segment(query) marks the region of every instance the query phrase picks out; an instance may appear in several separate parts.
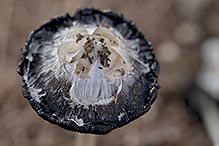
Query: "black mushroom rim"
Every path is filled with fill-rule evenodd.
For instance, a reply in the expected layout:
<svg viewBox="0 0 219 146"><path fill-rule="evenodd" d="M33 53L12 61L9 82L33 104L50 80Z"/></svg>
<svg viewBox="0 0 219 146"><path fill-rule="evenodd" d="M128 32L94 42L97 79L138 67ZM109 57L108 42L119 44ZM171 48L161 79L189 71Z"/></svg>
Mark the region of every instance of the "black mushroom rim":
<svg viewBox="0 0 219 146"><path fill-rule="evenodd" d="M29 101L34 110L43 118L48 121L69 130L85 133L101 134L105 134L136 119L148 111L151 105L156 98L159 87L157 80L159 68L158 62L155 57L153 49L151 45L145 38L143 34L129 21L122 16L110 11L101 11L94 9L86 8L76 12L73 17L68 14L51 19L40 27L32 32L29 36L22 51L22 55L18 71L22 78L23 93L25 98Z"/></svg>

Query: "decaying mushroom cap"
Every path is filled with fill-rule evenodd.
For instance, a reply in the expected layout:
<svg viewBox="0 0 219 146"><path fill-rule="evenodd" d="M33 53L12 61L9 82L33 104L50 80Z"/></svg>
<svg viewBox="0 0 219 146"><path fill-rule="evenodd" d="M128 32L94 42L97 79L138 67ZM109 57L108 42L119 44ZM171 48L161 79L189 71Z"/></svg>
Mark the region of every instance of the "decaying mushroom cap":
<svg viewBox="0 0 219 146"><path fill-rule="evenodd" d="M103 134L107 133L132 121L147 112L155 99L159 87L157 83L158 71L159 67L151 45L130 21L126 20L123 16L117 14L110 11L101 11L87 8L76 12L75 16L66 15L57 17L52 19L31 33L24 46L18 72L22 77L22 81L24 97L28 100L33 108L41 117L50 122L72 131L76 131L86 133Z"/></svg>

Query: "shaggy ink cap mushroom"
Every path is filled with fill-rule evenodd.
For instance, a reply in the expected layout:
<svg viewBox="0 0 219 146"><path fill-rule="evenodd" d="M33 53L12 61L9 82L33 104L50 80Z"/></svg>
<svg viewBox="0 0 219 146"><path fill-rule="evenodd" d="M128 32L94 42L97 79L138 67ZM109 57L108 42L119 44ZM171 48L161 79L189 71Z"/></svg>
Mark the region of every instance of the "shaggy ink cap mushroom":
<svg viewBox="0 0 219 146"><path fill-rule="evenodd" d="M25 98L29 101L34 110L43 118L48 121L69 130L85 133L101 134L105 134L116 128L123 126L136 119L148 111L151 105L155 99L159 88L157 81L159 67L151 44L147 41L142 33L129 21L122 16L110 11L101 11L94 9L86 8L76 12L73 17L68 14L51 19L40 27L32 32L29 36L22 51L22 55L18 71L22 78L23 93Z"/></svg>

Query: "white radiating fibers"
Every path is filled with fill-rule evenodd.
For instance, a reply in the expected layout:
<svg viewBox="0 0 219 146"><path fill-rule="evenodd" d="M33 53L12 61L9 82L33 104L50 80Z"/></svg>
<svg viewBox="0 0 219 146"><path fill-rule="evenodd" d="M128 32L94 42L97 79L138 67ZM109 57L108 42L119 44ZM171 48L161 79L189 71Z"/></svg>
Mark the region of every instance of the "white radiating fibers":
<svg viewBox="0 0 219 146"><path fill-rule="evenodd" d="M88 77L84 79L80 78L75 75L73 75L72 80L72 86L70 90L70 95L73 101L81 100L77 102L80 102L86 105L89 104L94 104L102 100L106 102L108 101L104 99L106 99L110 98L115 90L116 90L114 86L108 81L104 75L104 74L103 70L99 69L100 64L99 60L96 60L94 64L88 74Z"/></svg>

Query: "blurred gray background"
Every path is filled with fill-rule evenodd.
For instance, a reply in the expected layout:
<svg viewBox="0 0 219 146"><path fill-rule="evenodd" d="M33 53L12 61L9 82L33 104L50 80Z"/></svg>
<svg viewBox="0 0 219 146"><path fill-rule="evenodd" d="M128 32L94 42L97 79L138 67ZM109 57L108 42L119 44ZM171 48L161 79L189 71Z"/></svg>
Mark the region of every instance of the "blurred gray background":
<svg viewBox="0 0 219 146"><path fill-rule="evenodd" d="M185 93L189 92L188 87L195 82L197 76L203 67L203 60L201 57L201 49L206 42L213 40L216 42L219 40L219 0L115 0L34 0L0 0L0 146L73 146L75 139L75 132L70 132L49 123L40 118L32 109L27 101L23 98L21 86L21 79L17 73L18 63L20 58L21 50L30 31L36 28L49 19L54 16L60 15L67 12L73 15L76 10L87 6L102 9L110 9L116 12L124 14L125 17L133 21L152 43L161 67L159 81L161 88L157 99L149 112L145 115L124 127L114 130L110 134L102 136L97 136L97 145L100 146L201 146L211 146L212 143L206 131L206 128L199 118L192 113L185 102Z"/></svg>

